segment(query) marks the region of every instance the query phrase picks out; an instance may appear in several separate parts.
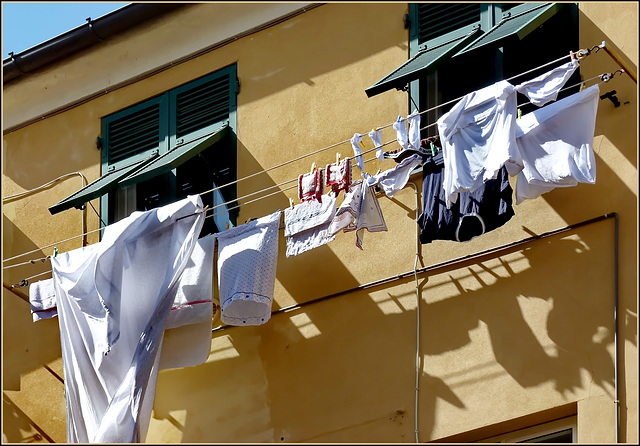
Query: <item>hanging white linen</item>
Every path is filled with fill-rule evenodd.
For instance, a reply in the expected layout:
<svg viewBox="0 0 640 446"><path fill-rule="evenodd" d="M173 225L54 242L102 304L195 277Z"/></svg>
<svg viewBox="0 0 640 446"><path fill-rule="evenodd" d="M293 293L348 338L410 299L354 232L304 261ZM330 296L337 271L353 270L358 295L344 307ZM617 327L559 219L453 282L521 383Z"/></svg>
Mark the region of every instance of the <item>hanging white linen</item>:
<svg viewBox="0 0 640 446"><path fill-rule="evenodd" d="M509 175L516 175L524 166L515 141L515 125L517 109L517 90L526 95L532 102L541 104L556 97L562 86L577 67L577 61L562 65L530 81L515 87L505 80L496 83L466 95L447 112L437 120L437 124L445 163L443 182L447 209L457 201L459 192L473 192L485 182L496 177L501 167L505 166Z"/></svg>
<svg viewBox="0 0 640 446"><path fill-rule="evenodd" d="M285 209L284 214L284 232L286 243L286 257L292 257L326 244L336 239L328 233L329 226L336 212L336 203L337 199L334 193L327 193L322 198L322 202L313 200L301 203L292 208Z"/></svg>
<svg viewBox="0 0 640 446"><path fill-rule="evenodd" d="M221 308L221 322L230 325L262 325L270 319L275 282L278 252L278 234L281 214L281 210L218 234L218 279Z"/></svg>
<svg viewBox="0 0 640 446"><path fill-rule="evenodd" d="M193 250L204 221L200 196L191 196L170 205L144 212L135 212L130 216L105 228L103 238L99 243L58 255L51 259L60 327L67 410L67 442L99 443L140 442L145 439L153 403L165 322L171 307L177 286Z"/></svg>
<svg viewBox="0 0 640 446"><path fill-rule="evenodd" d="M29 286L29 298L32 317L34 322L45 319L49 319L57 316L55 289L53 278L51 278L31 283Z"/></svg>
<svg viewBox="0 0 640 446"><path fill-rule="evenodd" d="M329 235L334 235L341 230L344 232L356 231L356 246L362 250L364 233L365 229L371 232L375 232L388 231L378 200L372 187L368 186L366 181L359 180L353 184L349 192L345 195L345 199L337 211L328 229ZM368 173L362 172L363 178L367 179Z"/></svg>
<svg viewBox="0 0 640 446"><path fill-rule="evenodd" d="M412 171L422 163L422 155L415 154L405 158L402 161L392 168L373 176L363 175L364 180L368 186L380 185L387 196L391 198L400 190L404 188L408 181Z"/></svg>
<svg viewBox="0 0 640 446"><path fill-rule="evenodd" d="M598 84L527 114L517 121L516 135L518 147L523 159L524 167L517 177L516 186L516 204L520 204L526 199L533 199L557 187L570 187L581 183L594 184L596 179L596 171L595 156L593 152L593 142L599 94Z"/></svg>

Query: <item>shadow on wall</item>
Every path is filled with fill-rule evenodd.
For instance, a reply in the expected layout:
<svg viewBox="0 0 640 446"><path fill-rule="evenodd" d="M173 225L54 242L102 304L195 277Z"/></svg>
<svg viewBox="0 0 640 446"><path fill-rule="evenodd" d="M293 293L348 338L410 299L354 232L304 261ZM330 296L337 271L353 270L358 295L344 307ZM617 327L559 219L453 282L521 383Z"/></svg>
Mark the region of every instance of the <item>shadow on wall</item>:
<svg viewBox="0 0 640 446"><path fill-rule="evenodd" d="M175 412L184 415L178 423L182 442L213 441L343 441L390 442L412 439L415 360L415 307L409 308L407 299L415 301L414 283L411 277L377 291L360 291L277 315L264 326L233 328L214 334L209 362L189 370L169 370L161 373L154 406L156 419L175 419ZM452 296L437 302L423 303L421 350L426 366L420 382L420 436L423 441L431 438L435 424L438 399L464 410L483 410L465 397L469 384L475 393L493 392L496 367L526 389L550 382L563 400L577 397L594 383L613 397L613 362L608 350L613 341L613 275L611 239L592 235L613 232L611 221L581 229L577 236L536 241L520 252L530 267L518 273L501 257L487 260L498 265L488 266L484 260L454 265L436 273L451 276L446 286L458 288ZM474 344L469 333L484 323L493 354L488 364L465 363L451 359L460 348ZM371 299L375 292L385 293L399 302L401 311L386 313ZM448 362L448 368L429 371L429 366L432 360ZM544 323L538 312L541 307L548 314ZM423 279L423 299L430 294ZM469 290L468 281L477 283L477 289ZM585 383L584 372L590 376L591 383Z"/></svg>
<svg viewBox="0 0 640 446"><path fill-rule="evenodd" d="M3 372L3 390L20 390L20 376L54 360L61 357L60 335L57 318L40 321L34 324L28 301L29 287L20 287L11 291L3 290L2 332L3 344L2 368ZM44 271L50 270L50 261L43 263L29 264L3 271L3 285L10 287L15 283ZM7 237L4 246L20 246L24 253L37 248L16 226L3 215L3 237ZM33 259L46 257L41 251L13 260L7 264L21 263ZM52 276L48 274L31 280L30 283ZM13 293L15 292L24 297L24 299Z"/></svg>

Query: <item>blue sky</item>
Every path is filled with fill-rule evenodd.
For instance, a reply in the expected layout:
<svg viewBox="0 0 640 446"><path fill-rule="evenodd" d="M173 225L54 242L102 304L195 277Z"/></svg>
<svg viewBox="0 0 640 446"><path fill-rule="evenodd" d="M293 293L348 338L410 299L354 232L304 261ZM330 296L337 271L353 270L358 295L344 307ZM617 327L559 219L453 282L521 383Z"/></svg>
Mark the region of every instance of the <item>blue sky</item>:
<svg viewBox="0 0 640 446"><path fill-rule="evenodd" d="M82 3L32 2L2 2L2 56L3 60L8 57L9 51L17 54L36 45L86 23L86 18L90 17L95 20L99 17L122 7L130 3L105 2Z"/></svg>

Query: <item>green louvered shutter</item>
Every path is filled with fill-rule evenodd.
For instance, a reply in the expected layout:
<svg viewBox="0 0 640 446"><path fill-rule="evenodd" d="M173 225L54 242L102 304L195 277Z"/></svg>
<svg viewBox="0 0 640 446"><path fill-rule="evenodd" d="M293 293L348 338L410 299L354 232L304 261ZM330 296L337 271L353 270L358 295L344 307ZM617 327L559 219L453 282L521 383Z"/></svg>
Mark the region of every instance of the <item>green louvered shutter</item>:
<svg viewBox="0 0 640 446"><path fill-rule="evenodd" d="M166 96L159 96L104 118L102 124L103 146L102 156L103 174L107 172L147 157L153 152L162 153L166 151L168 122L167 101Z"/></svg>
<svg viewBox="0 0 640 446"><path fill-rule="evenodd" d="M212 75L193 81L170 92L172 136L172 148L174 143L179 144L181 139L186 142L207 133L213 126L229 120L231 109L235 110L235 76L231 70L225 69Z"/></svg>
<svg viewBox="0 0 640 446"><path fill-rule="evenodd" d="M481 5L478 3L422 3L417 5L417 11L418 27L417 32L419 45L431 41L452 31L480 21L481 15Z"/></svg>

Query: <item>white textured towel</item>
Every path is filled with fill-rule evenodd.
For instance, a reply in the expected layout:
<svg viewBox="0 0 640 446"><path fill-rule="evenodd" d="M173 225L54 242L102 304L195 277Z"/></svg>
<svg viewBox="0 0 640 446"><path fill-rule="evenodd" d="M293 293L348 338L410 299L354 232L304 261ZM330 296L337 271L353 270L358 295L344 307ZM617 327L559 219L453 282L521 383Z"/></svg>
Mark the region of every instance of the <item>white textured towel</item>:
<svg viewBox="0 0 640 446"><path fill-rule="evenodd" d="M230 325L262 325L270 319L275 282L278 252L278 235L281 213L280 209L274 213L218 234L218 282L221 307L221 322Z"/></svg>
<svg viewBox="0 0 640 446"><path fill-rule="evenodd" d="M31 283L29 287L29 299L34 323L35 322L40 320L47 319L57 316L55 290L53 278Z"/></svg>
<svg viewBox="0 0 640 446"><path fill-rule="evenodd" d="M329 226L336 212L336 197L332 192L323 196L322 202L312 201L301 203L292 208L285 209L284 214L284 233L286 240L286 257L292 257L320 246L332 241L336 238L328 233Z"/></svg>

